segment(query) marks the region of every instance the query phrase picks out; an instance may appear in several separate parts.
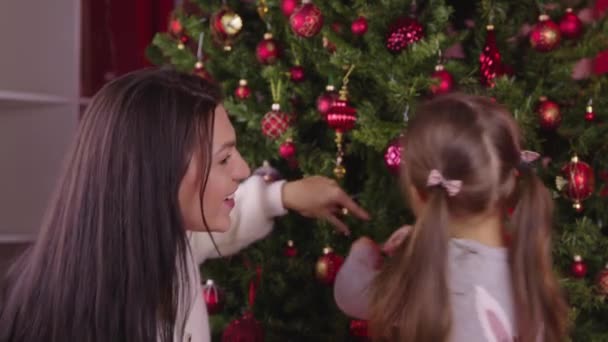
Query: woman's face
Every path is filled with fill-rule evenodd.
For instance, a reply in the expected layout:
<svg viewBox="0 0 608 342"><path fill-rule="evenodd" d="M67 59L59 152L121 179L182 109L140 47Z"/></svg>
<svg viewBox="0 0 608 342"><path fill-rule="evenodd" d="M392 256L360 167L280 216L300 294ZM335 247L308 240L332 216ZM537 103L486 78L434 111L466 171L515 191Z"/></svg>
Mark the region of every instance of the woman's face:
<svg viewBox="0 0 608 342"><path fill-rule="evenodd" d="M181 182L179 190L179 202L186 229L196 231L205 231L208 227L209 231L224 232L230 228L230 212L235 205L234 194L240 182L247 178L250 174L250 169L236 148L236 138L235 131L223 106L219 104L215 111L212 146L211 165L206 186L202 200L203 213L201 213L201 203L200 190L202 186L202 177L204 166L201 160L199 150L193 153L186 172ZM201 217L204 212L205 220Z"/></svg>

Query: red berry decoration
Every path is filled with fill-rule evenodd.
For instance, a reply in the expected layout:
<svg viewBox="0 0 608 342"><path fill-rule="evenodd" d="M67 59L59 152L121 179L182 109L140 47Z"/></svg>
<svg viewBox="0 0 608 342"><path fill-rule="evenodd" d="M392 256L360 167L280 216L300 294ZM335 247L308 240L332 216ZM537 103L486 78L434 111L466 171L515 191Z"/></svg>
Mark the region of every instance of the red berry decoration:
<svg viewBox="0 0 608 342"><path fill-rule="evenodd" d="M577 254L574 258L574 262L572 263L571 268L572 275L576 278L584 278L587 272L587 266L583 261L581 256Z"/></svg>
<svg viewBox="0 0 608 342"><path fill-rule="evenodd" d="M293 32L302 37L309 38L315 36L321 29L323 25L323 16L319 8L312 4L310 0L303 0L301 5L294 11L290 18L290 25Z"/></svg>
<svg viewBox="0 0 608 342"><path fill-rule="evenodd" d="M415 17L404 17L398 19L390 25L386 39L386 47L390 52L397 53L401 51L410 45L418 41L424 37L424 29L421 23Z"/></svg>
<svg viewBox="0 0 608 342"><path fill-rule="evenodd" d="M270 33L266 33L263 40L257 45L256 50L256 55L259 62L263 64L268 65L276 63L280 57L282 52L280 46L277 41L273 39L273 35Z"/></svg>
<svg viewBox="0 0 608 342"><path fill-rule="evenodd" d="M543 96L540 98L540 102L538 106L537 111L539 118L541 128L548 130L554 130L558 128L562 120L562 116L559 105Z"/></svg>
<svg viewBox="0 0 608 342"><path fill-rule="evenodd" d="M577 39L582 35L583 31L583 24L577 15L573 12L572 8L567 8L565 14L560 21L559 26L560 31L562 36L567 39Z"/></svg>
<svg viewBox="0 0 608 342"><path fill-rule="evenodd" d="M280 105L276 103L272 105L272 110L266 113L262 119L261 124L261 128L264 135L270 138L274 139L278 138L288 129L289 123L289 116L283 112L280 111Z"/></svg>
<svg viewBox="0 0 608 342"><path fill-rule="evenodd" d="M447 93L453 90L454 86L454 79L451 73L446 70L442 64L438 64L435 68L435 72L430 77L437 81L430 86L430 90L434 95L443 94Z"/></svg>
<svg viewBox="0 0 608 342"><path fill-rule="evenodd" d="M343 257L333 252L333 251L330 247L326 247L323 251L324 254L317 260L315 271L316 277L318 281L326 285L332 285L334 282L337 274L344 260Z"/></svg>
<svg viewBox="0 0 608 342"><path fill-rule="evenodd" d="M367 32L368 28L368 23L366 18L362 16L354 20L351 24L351 31L354 35L358 36L362 36L363 35Z"/></svg>
<svg viewBox="0 0 608 342"><path fill-rule="evenodd" d="M561 33L558 25L551 20L548 15L543 14L539 16L539 22L535 25L530 34L530 42L533 48L540 52L546 52L550 51L554 49L559 45L561 38Z"/></svg>

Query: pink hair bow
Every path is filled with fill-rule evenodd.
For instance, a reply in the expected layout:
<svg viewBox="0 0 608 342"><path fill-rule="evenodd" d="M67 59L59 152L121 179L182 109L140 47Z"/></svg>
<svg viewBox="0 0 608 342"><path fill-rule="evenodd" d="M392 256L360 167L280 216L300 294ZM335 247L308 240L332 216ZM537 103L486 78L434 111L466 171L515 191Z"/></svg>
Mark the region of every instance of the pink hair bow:
<svg viewBox="0 0 608 342"><path fill-rule="evenodd" d="M535 161L539 158L540 158L540 154L536 152L527 150L524 150L520 152L520 157L522 162L529 164Z"/></svg>
<svg viewBox="0 0 608 342"><path fill-rule="evenodd" d="M441 185L447 192L449 196L454 196L461 190L462 184L462 180L449 180L445 179L441 173L437 170L433 168L429 174L427 182L427 186L434 186Z"/></svg>

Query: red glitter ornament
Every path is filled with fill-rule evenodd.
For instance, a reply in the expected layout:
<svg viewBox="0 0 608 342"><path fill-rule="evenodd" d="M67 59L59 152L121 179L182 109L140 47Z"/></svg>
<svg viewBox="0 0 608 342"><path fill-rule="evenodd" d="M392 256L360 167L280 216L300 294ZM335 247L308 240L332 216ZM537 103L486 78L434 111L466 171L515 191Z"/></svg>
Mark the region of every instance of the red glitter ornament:
<svg viewBox="0 0 608 342"><path fill-rule="evenodd" d="M251 90L248 86L247 80L243 79L242 78L239 82L239 86L235 89L235 95L238 99L243 100L248 99L251 95Z"/></svg>
<svg viewBox="0 0 608 342"><path fill-rule="evenodd" d="M298 251L294 244L293 240L288 240L284 251L284 255L290 258L296 257L298 253Z"/></svg>
<svg viewBox="0 0 608 342"><path fill-rule="evenodd" d="M290 25L293 32L302 37L309 38L315 36L322 28L324 19L322 14L318 7L312 4L310 0L303 0L302 5L297 8L290 17Z"/></svg>
<svg viewBox="0 0 608 342"><path fill-rule="evenodd" d="M548 15L543 14L539 16L539 22L535 25L530 34L530 42L533 48L540 52L546 52L550 51L554 49L559 45L561 38L561 33L558 25L551 20Z"/></svg>
<svg viewBox="0 0 608 342"><path fill-rule="evenodd" d="M572 275L576 278L584 278L587 272L587 265L582 261L582 257L579 255L574 256L574 261L571 266L571 271Z"/></svg>
<svg viewBox="0 0 608 342"><path fill-rule="evenodd" d="M448 93L453 90L454 86L454 79L451 73L446 70L442 64L438 64L435 68L435 72L431 76L432 79L439 81L434 84L431 84L430 88L431 92L435 95Z"/></svg>
<svg viewBox="0 0 608 342"><path fill-rule="evenodd" d="M256 55L259 62L263 64L268 65L276 63L281 56L282 52L279 43L273 39L273 35L270 33L266 33L263 40L257 45L256 50Z"/></svg>
<svg viewBox="0 0 608 342"><path fill-rule="evenodd" d="M404 17L398 19L390 25L386 39L386 47L390 52L397 53L401 51L410 45L418 41L424 37L424 29L421 23L415 17Z"/></svg>
<svg viewBox="0 0 608 342"><path fill-rule="evenodd" d="M386 166L390 173L394 175L398 175L400 171L402 147L400 143L399 139L395 139L390 142L385 152L384 157L384 161Z"/></svg>
<svg viewBox="0 0 608 342"><path fill-rule="evenodd" d="M559 28L562 36L567 39L576 39L580 37L583 32L583 24L577 15L573 12L572 8L567 8L565 14L562 18L559 23Z"/></svg>
<svg viewBox="0 0 608 342"><path fill-rule="evenodd" d="M202 291L203 297L209 314L212 315L219 313L222 310L224 302L224 298L223 294L220 289L216 286L212 279L208 279L205 284Z"/></svg>
<svg viewBox="0 0 608 342"><path fill-rule="evenodd" d="M296 147L292 140L293 139L287 139L286 141L282 143L279 149L279 153L282 158L287 159L291 159L295 156L296 152Z"/></svg>
<svg viewBox="0 0 608 342"><path fill-rule="evenodd" d="M595 186L595 180L594 171L588 163L579 160L578 156L574 156L571 161L562 167L561 172L565 181L565 186L563 187L566 197L573 201L574 203L573 207L578 211L582 210L582 202L593 194Z"/></svg>
<svg viewBox="0 0 608 342"><path fill-rule="evenodd" d="M330 247L326 247L323 251L323 255L317 260L315 271L317 280L326 285L333 285L337 274L344 261L343 257L333 252L333 251Z"/></svg>
<svg viewBox="0 0 608 342"><path fill-rule="evenodd" d="M305 79L305 69L301 66L297 65L290 68L290 78L293 82L298 83L303 82Z"/></svg>
<svg viewBox="0 0 608 342"><path fill-rule="evenodd" d="M486 26L487 32L485 44L479 58L480 66L480 80L482 84L488 87L494 87L496 78L502 76L505 72L501 59L501 55L497 47L495 31L493 25Z"/></svg>
<svg viewBox="0 0 608 342"><path fill-rule="evenodd" d="M282 0L281 3L281 10L283 14L287 17L290 17L298 6L300 5L300 1L298 0Z"/></svg>
<svg viewBox="0 0 608 342"><path fill-rule="evenodd" d="M272 110L266 113L262 119L261 124L262 131L264 135L270 138L275 139L281 136L288 129L289 123L289 116L283 112L280 111L280 105L276 103L272 105Z"/></svg>
<svg viewBox="0 0 608 342"><path fill-rule="evenodd" d="M354 20L351 24L351 31L354 35L358 36L362 36L363 35L367 32L368 28L368 23L366 18L362 16Z"/></svg>
<svg viewBox="0 0 608 342"><path fill-rule="evenodd" d="M561 123L562 119L560 108L558 104L554 102L549 100L545 97L541 97L540 102L538 106L537 111L539 118L541 127L546 130L554 130L558 128Z"/></svg>

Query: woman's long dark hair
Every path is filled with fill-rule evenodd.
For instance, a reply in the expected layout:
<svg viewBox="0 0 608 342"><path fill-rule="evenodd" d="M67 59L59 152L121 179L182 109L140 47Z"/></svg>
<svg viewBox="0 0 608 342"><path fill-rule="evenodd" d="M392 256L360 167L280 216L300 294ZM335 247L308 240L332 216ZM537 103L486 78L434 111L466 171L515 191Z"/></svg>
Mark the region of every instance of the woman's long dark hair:
<svg viewBox="0 0 608 342"><path fill-rule="evenodd" d="M64 172L47 212L37 240L9 271L0 310L0 341L43 341L47 342L72 341L173 341L174 336L181 336L185 322L176 322L189 311L187 268L189 253L187 238L178 201L178 190L192 154L199 151L203 162L201 195L207 180L215 109L222 99L218 88L197 76L184 74L166 68L153 68L133 72L110 82L97 93L83 117L73 146L68 155Z"/></svg>

